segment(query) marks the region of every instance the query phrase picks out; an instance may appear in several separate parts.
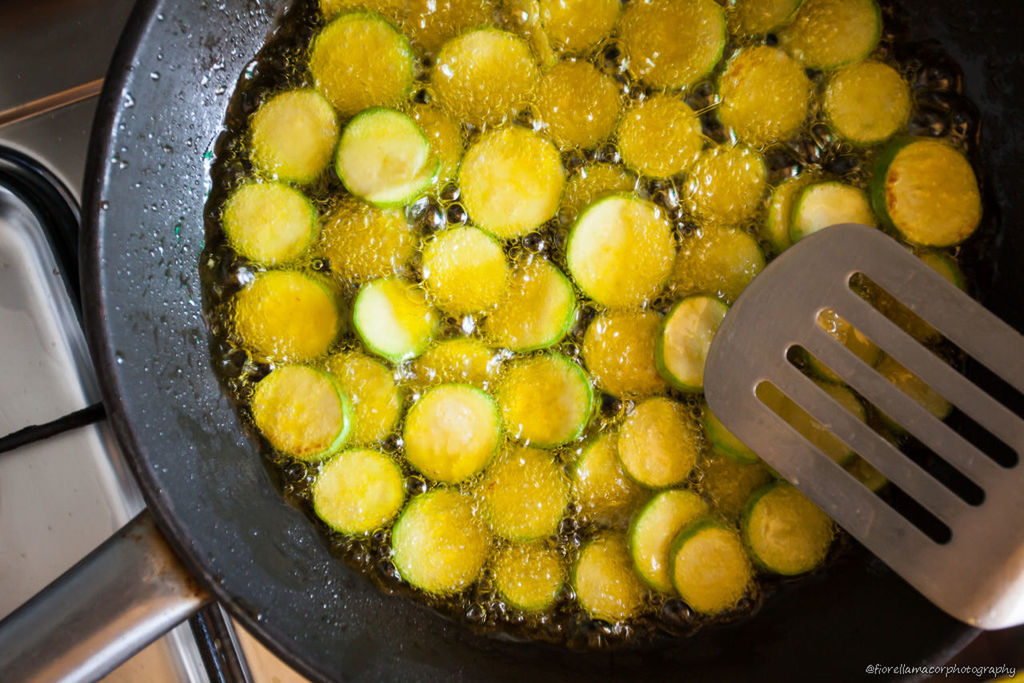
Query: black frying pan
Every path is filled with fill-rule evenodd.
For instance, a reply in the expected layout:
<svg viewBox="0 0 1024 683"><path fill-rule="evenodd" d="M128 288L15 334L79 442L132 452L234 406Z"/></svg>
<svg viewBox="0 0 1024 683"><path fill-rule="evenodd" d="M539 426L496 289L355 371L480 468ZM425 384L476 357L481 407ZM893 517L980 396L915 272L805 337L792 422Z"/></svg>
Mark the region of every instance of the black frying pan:
<svg viewBox="0 0 1024 683"><path fill-rule="evenodd" d="M638 651L575 652L538 644L510 642L477 635L406 599L385 595L330 554L308 517L284 502L212 372L198 276L209 161L237 76L261 46L283 1L227 0L221 3L162 0L143 0L135 9L114 60L97 119L86 188L83 283L88 331L111 419L162 530L189 567L234 614L276 652L310 677L364 680L748 680L859 679L868 664L943 664L977 633L943 615L879 563L855 548L821 576L781 589L755 618L734 627L705 629L693 637ZM903 0L915 37L934 36L964 68L968 94L980 107L986 127L982 157L989 212L986 226L963 255L983 302L1020 329L1024 326L1016 298L1022 289L1024 142L1015 118L1024 100L1024 57L1017 47L1024 28L1024 6L1000 1ZM978 261L977 255L993 244L1000 247L994 260Z"/></svg>

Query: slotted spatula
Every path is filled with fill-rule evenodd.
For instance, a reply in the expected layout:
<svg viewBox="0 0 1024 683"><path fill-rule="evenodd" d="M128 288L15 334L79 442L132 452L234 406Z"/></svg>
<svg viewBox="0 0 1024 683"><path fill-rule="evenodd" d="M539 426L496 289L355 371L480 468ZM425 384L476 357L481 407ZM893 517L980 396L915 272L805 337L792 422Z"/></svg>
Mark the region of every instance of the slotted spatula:
<svg viewBox="0 0 1024 683"><path fill-rule="evenodd" d="M842 224L812 234L791 247L756 277L726 316L712 344L705 370L705 393L711 409L724 425L929 600L952 616L977 627L993 629L1024 624L1024 463L1024 422L901 329L850 288L851 277L860 272L1023 395L1024 391L1024 337L990 313L881 231L860 224ZM829 308L1016 453L1016 465L1000 464L919 405L827 333L817 322L819 313ZM758 398L757 387L766 382L775 386L948 527L952 536L944 544L933 539L831 460ZM984 491L981 504L969 504L836 402L787 359L791 348L802 347L834 371L857 392Z"/></svg>

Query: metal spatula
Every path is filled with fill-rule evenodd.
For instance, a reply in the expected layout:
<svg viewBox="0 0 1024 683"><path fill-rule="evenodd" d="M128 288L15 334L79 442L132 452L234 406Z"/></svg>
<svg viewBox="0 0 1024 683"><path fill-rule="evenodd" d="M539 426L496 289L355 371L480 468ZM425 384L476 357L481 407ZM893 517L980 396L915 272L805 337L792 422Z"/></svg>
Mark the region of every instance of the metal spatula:
<svg viewBox="0 0 1024 683"><path fill-rule="evenodd" d="M1000 464L919 405L825 331L817 322L819 312L831 310L1015 452L1017 461L1024 457L1024 422L925 347L850 288L854 274L863 274L1016 390L1024 395L1024 337L980 306L888 236L866 225L846 224L829 227L802 240L769 265L742 294L724 320L711 347L705 370L705 392L711 409L724 425L928 599L955 618L982 628L995 629L1024 623L1024 464ZM771 383L949 528L949 542L939 543L836 464L758 398L757 386ZM985 492L981 504L969 504L834 400L787 359L795 346L804 348L840 376L853 389Z"/></svg>

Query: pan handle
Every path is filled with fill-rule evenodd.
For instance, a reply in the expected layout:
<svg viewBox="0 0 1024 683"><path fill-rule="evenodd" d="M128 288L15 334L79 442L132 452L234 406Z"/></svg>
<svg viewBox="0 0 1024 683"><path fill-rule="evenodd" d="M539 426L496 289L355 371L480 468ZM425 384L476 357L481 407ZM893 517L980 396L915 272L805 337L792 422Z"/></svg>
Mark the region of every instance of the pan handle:
<svg viewBox="0 0 1024 683"><path fill-rule="evenodd" d="M163 538L148 511L143 511L109 539L0 623L0 678L10 681L95 681L198 610L213 598L193 578Z"/></svg>

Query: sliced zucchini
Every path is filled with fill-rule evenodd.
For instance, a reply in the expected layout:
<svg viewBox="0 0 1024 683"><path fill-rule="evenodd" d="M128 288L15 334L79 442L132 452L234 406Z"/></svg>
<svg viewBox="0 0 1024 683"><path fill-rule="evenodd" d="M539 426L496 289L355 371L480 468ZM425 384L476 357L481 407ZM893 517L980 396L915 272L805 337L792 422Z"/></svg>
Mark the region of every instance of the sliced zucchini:
<svg viewBox="0 0 1024 683"><path fill-rule="evenodd" d="M405 0L406 10L403 27L411 40L429 52L434 52L446 41L467 30L486 25L493 22L497 4L496 0Z"/></svg>
<svg viewBox="0 0 1024 683"><path fill-rule="evenodd" d="M721 59L727 37L724 14L721 6L713 0L652 0L628 5L622 15L618 29L623 51L635 76L655 87L684 89L710 73Z"/></svg>
<svg viewBox="0 0 1024 683"><path fill-rule="evenodd" d="M871 185L871 201L876 211L886 224L896 229L909 241L926 246L942 247L955 245L967 239L979 226L982 214L981 196L975 174L969 162L961 152L942 142L927 140L894 142L880 157Z"/></svg>
<svg viewBox="0 0 1024 683"><path fill-rule="evenodd" d="M353 194L376 206L403 206L410 203L436 181L439 168L439 158L433 154L428 139L415 121L405 114L391 109L375 108L363 112L351 119L342 133L335 157L335 171L347 189Z"/></svg>
<svg viewBox="0 0 1024 683"><path fill-rule="evenodd" d="M921 343L934 343L943 336L934 328L885 291L871 283L866 283L862 294L887 317ZM926 252L919 254L919 258L962 291L965 286L964 276L955 259L948 255L938 252Z"/></svg>
<svg viewBox="0 0 1024 683"><path fill-rule="evenodd" d="M474 338L458 338L433 343L424 353L414 360L412 370L416 385L422 387L436 384L457 383L467 384L484 389L493 380L497 370L498 360L496 354L481 341Z"/></svg>
<svg viewBox="0 0 1024 683"><path fill-rule="evenodd" d="M577 364L562 354L548 352L516 361L506 368L496 391L496 397L501 409L504 424L510 436L525 444L543 448L553 448L577 439L587 425L591 416L594 402L593 390L586 374Z"/></svg>
<svg viewBox="0 0 1024 683"><path fill-rule="evenodd" d="M378 278L384 278L405 272L416 248L416 238L402 211L391 209L381 209L350 197L344 197L333 209L326 218L322 227L320 251L328 261L332 272L348 282L359 283Z"/></svg>
<svg viewBox="0 0 1024 683"><path fill-rule="evenodd" d="M277 270L257 274L251 283L235 296L233 320L235 333L243 345L257 357L272 361L305 361L324 354L335 340L341 327L336 298L319 279L294 271Z"/></svg>
<svg viewBox="0 0 1024 683"><path fill-rule="evenodd" d="M783 25L793 17L802 0L737 0L731 18L730 24L736 32L742 35L752 35L769 33Z"/></svg>
<svg viewBox="0 0 1024 683"><path fill-rule="evenodd" d="M247 182L234 191L225 203L222 216L222 223L228 243L241 255L256 262L271 265L287 262L299 256L316 238L319 229L317 211L307 197L299 191L281 183Z"/></svg>
<svg viewBox="0 0 1024 683"><path fill-rule="evenodd" d="M676 251L671 225L659 207L648 201L625 195L614 195L594 202L580 214L569 236L566 259L570 274L582 290L598 303L610 307L629 307L642 306L660 290L670 274Z"/></svg>
<svg viewBox="0 0 1024 683"><path fill-rule="evenodd" d="M721 99L719 114L722 123L732 129L739 139L759 147L790 138L800 129L807 117L812 89L812 85L801 64L780 49L766 46L754 46L740 50L730 61L719 82L719 95Z"/></svg>
<svg viewBox="0 0 1024 683"><path fill-rule="evenodd" d="M861 457L857 456L850 463L845 466L845 469L868 489L874 492L878 491L889 482L883 474Z"/></svg>
<svg viewBox="0 0 1024 683"><path fill-rule="evenodd" d="M738 520L753 492L773 480L773 473L763 462L745 463L721 453L717 449L712 451L701 465L698 491L708 500L715 511L724 518L733 521Z"/></svg>
<svg viewBox="0 0 1024 683"><path fill-rule="evenodd" d="M415 67L415 59L408 41L383 18L373 13L355 12L340 16L329 23L314 39L309 65L316 87L345 118L372 107L397 105L407 94L413 82Z"/></svg>
<svg viewBox="0 0 1024 683"><path fill-rule="evenodd" d="M632 510L646 493L623 472L619 462L617 447L617 434L606 432L589 442L571 469L573 497L583 519L614 527L623 525Z"/></svg>
<svg viewBox="0 0 1024 683"><path fill-rule="evenodd" d="M255 166L272 177L286 182L307 183L313 180L328 166L338 140L339 126L334 108L320 93L311 88L280 93L261 105L254 115L251 124L251 142L250 155Z"/></svg>
<svg viewBox="0 0 1024 683"><path fill-rule="evenodd" d="M495 587L507 605L524 612L536 612L547 609L553 605L565 582L566 569L563 563L556 551L541 542L529 544L513 544L501 549L495 555L492 568Z"/></svg>
<svg viewBox="0 0 1024 683"><path fill-rule="evenodd" d="M289 456L306 461L319 461L338 451L347 442L353 423L349 400L330 376L307 366L285 365L277 368L257 383L252 399L251 408L254 421L257 427L275 449Z"/></svg>
<svg viewBox="0 0 1024 683"><path fill-rule="evenodd" d="M728 310L728 306L719 300L709 296L692 296L679 301L665 318L663 331L656 345L656 361L662 377L678 390L690 392L703 391L704 368L711 342Z"/></svg>
<svg viewBox="0 0 1024 683"><path fill-rule="evenodd" d="M695 294L703 294L716 297L730 305L765 266L765 257L756 239L741 230L710 225L684 236L680 244L670 283L674 294L685 296Z"/></svg>
<svg viewBox="0 0 1024 683"><path fill-rule="evenodd" d="M581 147L590 149L610 135L618 118L621 101L620 88L612 77L601 72L588 61L560 61L544 74L539 83L535 105L539 119L547 133L561 148Z"/></svg>
<svg viewBox="0 0 1024 683"><path fill-rule="evenodd" d="M465 589L478 578L489 554L491 539L485 527L474 511L471 498L455 489L441 487L413 497L395 524L392 533L393 562L402 577L413 586L428 593L442 595L449 595Z"/></svg>
<svg viewBox="0 0 1024 683"><path fill-rule="evenodd" d="M804 174L784 180L773 190L769 203L768 212L761 235L762 239L766 240L776 252L780 253L791 246L790 232L793 204L802 189L819 179L812 173Z"/></svg>
<svg viewBox="0 0 1024 683"><path fill-rule="evenodd" d="M689 206L692 213L706 223L722 225L734 225L741 224L753 216L761 206L767 186L767 171L762 156L748 147L739 145L713 147L703 151L690 171L686 187Z"/></svg>
<svg viewBox="0 0 1024 683"><path fill-rule="evenodd" d="M708 512L708 505L696 492L684 489L672 489L655 494L635 516L629 530L630 549L636 571L652 588L663 593L670 593L674 591L670 574L669 553L673 540L683 528Z"/></svg>
<svg viewBox="0 0 1024 683"><path fill-rule="evenodd" d="M428 304L422 290L410 282L398 278L374 280L363 285L356 296L353 306L354 325L357 333L367 347L373 352L396 364L419 355L425 350L437 333L439 324L437 313Z"/></svg>
<svg viewBox="0 0 1024 683"><path fill-rule="evenodd" d="M491 28L468 31L450 40L441 47L431 74L431 81L439 102L454 118L478 127L495 126L509 120L529 103L539 80L539 72L529 46L520 38L511 33Z"/></svg>
<svg viewBox="0 0 1024 683"><path fill-rule="evenodd" d="M682 173L692 166L702 149L704 141L700 119L680 97L667 94L656 94L633 107L624 115L617 129L618 148L626 165L640 174L655 177L667 177Z"/></svg>
<svg viewBox="0 0 1024 683"><path fill-rule="evenodd" d="M917 255L923 262L945 278L949 282L961 290L965 290L965 277L955 258L948 254L942 252L932 251L924 251Z"/></svg>
<svg viewBox="0 0 1024 683"><path fill-rule="evenodd" d="M664 392L667 388L657 369L655 358L655 346L661 330L661 317L652 311L606 311L595 318L585 332L582 347L582 355L585 363L596 383L602 390L621 398L640 398Z"/></svg>
<svg viewBox="0 0 1024 683"><path fill-rule="evenodd" d="M354 424L349 442L353 445L368 445L381 441L394 430L401 415L403 393L395 382L391 369L382 362L356 351L331 356L325 367L351 402Z"/></svg>
<svg viewBox="0 0 1024 683"><path fill-rule="evenodd" d="M422 253L422 273L425 286L438 308L456 315L482 311L494 307L504 296L508 288L511 270L501 244L489 234L472 227L456 227L436 234L424 247Z"/></svg>
<svg viewBox="0 0 1024 683"><path fill-rule="evenodd" d="M427 390L408 411L403 430L406 457L409 463L433 480L449 483L460 482L482 471L492 459L501 440L502 424L494 401L483 391L466 384L443 384Z"/></svg>
<svg viewBox="0 0 1024 683"><path fill-rule="evenodd" d="M790 239L795 242L810 234L834 225L844 223L859 223L875 227L876 222L866 193L859 188L834 181L812 184L802 189L795 199L790 227Z"/></svg>
<svg viewBox="0 0 1024 683"><path fill-rule="evenodd" d="M542 257L536 256L516 264L512 272L507 292L496 308L490 312L483 324L483 333L492 345L518 352L524 352L552 347L563 339L576 319L576 297L571 284L558 268Z"/></svg>
<svg viewBox="0 0 1024 683"><path fill-rule="evenodd" d="M795 575L810 571L823 562L835 533L835 528L831 519L793 486L781 481L772 484L754 495L743 518L742 525L743 537L754 559L767 570L784 575Z"/></svg>
<svg viewBox="0 0 1024 683"><path fill-rule="evenodd" d="M439 180L450 180L455 178L464 152L464 147L461 130L457 122L440 108L431 104L418 104L412 108L410 115L426 136L434 153L438 158L440 163L438 174Z"/></svg>
<svg viewBox="0 0 1024 683"><path fill-rule="evenodd" d="M500 537L517 542L527 542L551 536L556 533L569 501L569 483L561 467L550 453L532 448L514 447L498 456L488 468L477 490L484 516L493 532Z"/></svg>
<svg viewBox="0 0 1024 683"><path fill-rule="evenodd" d="M644 592L643 587L633 568L626 540L620 533L605 532L592 539L582 549L572 574L572 583L578 603L593 619L599 619L612 623L625 621L637 615L644 607Z"/></svg>
<svg viewBox="0 0 1024 683"><path fill-rule="evenodd" d="M700 450L699 429L683 405L668 398L658 397L647 399L636 406L622 425L617 443L619 459L625 473L638 483L649 488L661 488L677 485L685 481L693 469Z"/></svg>
<svg viewBox="0 0 1024 683"><path fill-rule="evenodd" d="M880 11L875 0L804 0L791 23L779 33L779 44L810 68L819 69L833 69L863 60L874 50L881 36L882 20Z"/></svg>
<svg viewBox="0 0 1024 683"><path fill-rule="evenodd" d="M459 171L459 181L465 206L475 224L502 239L510 239L524 235L537 228L556 214L565 181L560 155L553 144L530 130L513 126L485 135L467 151Z"/></svg>
<svg viewBox="0 0 1024 683"><path fill-rule="evenodd" d="M583 52L610 34L620 14L621 4L620 0L541 0L541 21L546 34L552 45L557 49L568 52Z"/></svg>
<svg viewBox="0 0 1024 683"><path fill-rule="evenodd" d="M897 70L883 63L869 60L845 67L832 76L824 93L823 104L825 112L833 127L839 135L856 144L870 144L880 142L892 136L906 125L911 111L910 87Z"/></svg>
<svg viewBox="0 0 1024 683"><path fill-rule="evenodd" d="M366 449L354 449L342 452L323 466L312 487L312 502L315 513L334 530L347 534L368 534L380 528L395 517L404 502L405 496L404 474L394 460L377 451Z"/></svg>
<svg viewBox="0 0 1024 683"><path fill-rule="evenodd" d="M705 403L703 407L703 424L709 440L716 451L743 463L753 463L760 462L759 456L729 431L711 410L709 406Z"/></svg>
<svg viewBox="0 0 1024 683"><path fill-rule="evenodd" d="M616 165L596 163L590 163L583 166L567 180L562 206L576 214L595 201L608 195L630 192L636 189L638 180L635 175L623 167Z"/></svg>
<svg viewBox="0 0 1024 683"><path fill-rule="evenodd" d="M952 404L922 380L890 356L885 355L876 367L877 372L890 381L893 385L919 404L935 417L943 421L952 411ZM885 414L881 413L888 425L902 431L900 427L890 420Z"/></svg>
<svg viewBox="0 0 1024 683"><path fill-rule="evenodd" d="M697 612L712 615L734 608L750 591L753 581L753 572L750 561L739 536L732 528L717 520L708 519L695 522L681 532L673 542L670 552L671 574L674 587L686 603Z"/></svg>
<svg viewBox="0 0 1024 683"><path fill-rule="evenodd" d="M855 454L853 450L833 434L831 430L821 424L771 384L764 383L757 387L757 397L812 444L834 461L841 465L848 465L853 459ZM866 421L866 412L864 406L853 392L845 386L820 381L816 381L819 387L840 405L862 421Z"/></svg>
<svg viewBox="0 0 1024 683"><path fill-rule="evenodd" d="M863 334L837 315L834 311L826 310L819 314L817 321L820 327L841 343L855 355L870 366L874 366L879 360L881 356L881 350ZM839 376L813 356L807 355L806 359L810 370L819 377L837 383L842 381Z"/></svg>

